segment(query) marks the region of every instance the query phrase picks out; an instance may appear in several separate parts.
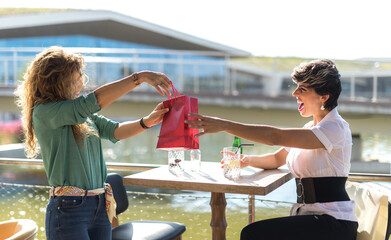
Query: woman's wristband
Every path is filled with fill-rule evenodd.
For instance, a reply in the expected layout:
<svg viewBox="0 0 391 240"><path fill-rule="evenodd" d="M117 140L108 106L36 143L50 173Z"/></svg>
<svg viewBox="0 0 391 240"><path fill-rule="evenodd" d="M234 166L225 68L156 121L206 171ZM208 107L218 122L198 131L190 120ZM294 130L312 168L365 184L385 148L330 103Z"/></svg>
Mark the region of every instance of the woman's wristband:
<svg viewBox="0 0 391 240"><path fill-rule="evenodd" d="M148 129L151 127L147 127L144 122L142 117L139 122L142 128L144 129Z"/></svg>

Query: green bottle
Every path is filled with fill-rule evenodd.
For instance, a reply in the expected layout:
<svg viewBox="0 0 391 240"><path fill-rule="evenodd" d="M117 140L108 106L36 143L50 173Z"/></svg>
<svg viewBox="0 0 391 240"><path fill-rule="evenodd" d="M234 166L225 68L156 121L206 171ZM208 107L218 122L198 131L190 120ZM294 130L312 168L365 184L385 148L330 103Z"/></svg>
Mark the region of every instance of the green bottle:
<svg viewBox="0 0 391 240"><path fill-rule="evenodd" d="M239 137L235 136L234 139L233 147L239 147L241 144L241 139ZM243 152L243 148L241 146L240 148L240 154L244 153Z"/></svg>

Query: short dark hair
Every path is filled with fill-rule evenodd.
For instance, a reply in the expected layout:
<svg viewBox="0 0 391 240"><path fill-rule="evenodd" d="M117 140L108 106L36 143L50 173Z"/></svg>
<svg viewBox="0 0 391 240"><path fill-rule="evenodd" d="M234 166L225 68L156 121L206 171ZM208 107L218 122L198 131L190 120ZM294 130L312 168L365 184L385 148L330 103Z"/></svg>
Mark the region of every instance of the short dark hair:
<svg viewBox="0 0 391 240"><path fill-rule="evenodd" d="M303 83L308 84L308 87L313 88L317 94L322 96L329 95L329 99L325 103L324 107L330 111L338 105L337 101L342 90L340 78L340 75L338 71L334 62L330 60L326 59L322 59L318 60L314 60L309 62L305 62L296 67L291 75L292 79L295 83Z"/></svg>

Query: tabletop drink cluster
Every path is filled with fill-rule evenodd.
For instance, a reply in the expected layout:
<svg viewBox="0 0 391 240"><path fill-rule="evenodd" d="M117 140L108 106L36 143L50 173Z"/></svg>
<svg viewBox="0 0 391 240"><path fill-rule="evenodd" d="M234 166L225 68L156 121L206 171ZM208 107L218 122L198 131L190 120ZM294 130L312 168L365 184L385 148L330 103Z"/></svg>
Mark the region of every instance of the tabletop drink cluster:
<svg viewBox="0 0 391 240"><path fill-rule="evenodd" d="M185 170L185 162L184 164L185 156L185 151L183 150L171 150L169 151L168 152L168 167L169 171L173 173L175 175L179 176L183 175L183 174ZM198 149L192 149L194 150L190 150L190 161L189 168L190 172L195 173L199 173L201 169L201 151Z"/></svg>
<svg viewBox="0 0 391 240"><path fill-rule="evenodd" d="M253 146L253 144L241 144L241 139L235 136L233 146L223 148L223 156L222 165L224 178L225 177L232 180L236 180L240 177L241 169L241 161L244 156L242 154L242 150L243 146ZM177 176L183 176L185 171L185 150L168 150L168 168L171 173ZM188 168L189 172L195 174L199 174L201 170L201 151L198 149L193 149L189 151L190 157L190 163L186 164L186 168Z"/></svg>

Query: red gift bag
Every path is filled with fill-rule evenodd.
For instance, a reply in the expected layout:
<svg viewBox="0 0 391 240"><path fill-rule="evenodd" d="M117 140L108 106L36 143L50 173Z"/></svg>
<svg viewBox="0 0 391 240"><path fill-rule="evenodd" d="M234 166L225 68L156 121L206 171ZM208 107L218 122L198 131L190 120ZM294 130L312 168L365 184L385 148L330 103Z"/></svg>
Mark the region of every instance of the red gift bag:
<svg viewBox="0 0 391 240"><path fill-rule="evenodd" d="M169 99L163 102L164 106L165 107L170 109L170 111L164 115L157 144L157 149L170 150L182 150L199 149L199 139L194 137L198 133L198 129L190 128L183 121L195 118L188 117L188 113L198 113L198 100L199 99L183 95L182 97L175 88L176 87L172 86L174 95L174 99L169 96Z"/></svg>

